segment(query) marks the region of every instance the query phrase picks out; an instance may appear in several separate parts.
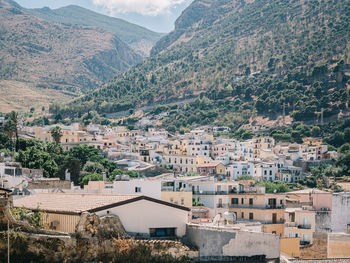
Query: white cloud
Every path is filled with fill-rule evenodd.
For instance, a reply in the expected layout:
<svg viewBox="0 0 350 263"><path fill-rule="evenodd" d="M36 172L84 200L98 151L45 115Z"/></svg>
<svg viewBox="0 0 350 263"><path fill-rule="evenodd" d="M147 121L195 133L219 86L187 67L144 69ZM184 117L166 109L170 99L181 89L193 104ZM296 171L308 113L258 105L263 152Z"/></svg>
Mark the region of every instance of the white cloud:
<svg viewBox="0 0 350 263"><path fill-rule="evenodd" d="M133 12L138 13L144 15L149 15L154 16L166 13L173 7L184 2L186 0L93 0L93 4L107 8L111 12L126 13Z"/></svg>

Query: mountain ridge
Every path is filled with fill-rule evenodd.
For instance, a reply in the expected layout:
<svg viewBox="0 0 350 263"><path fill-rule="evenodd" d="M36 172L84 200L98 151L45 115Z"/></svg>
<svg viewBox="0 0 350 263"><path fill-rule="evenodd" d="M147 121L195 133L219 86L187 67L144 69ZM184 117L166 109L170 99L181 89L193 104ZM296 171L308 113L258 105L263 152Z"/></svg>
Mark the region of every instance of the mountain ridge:
<svg viewBox="0 0 350 263"><path fill-rule="evenodd" d="M54 23L34 16L28 13L19 5L15 2L11 1L0 0L0 14L1 18L0 25L0 79L18 81L18 83L26 83L31 87L52 89L82 94L100 85L126 70L131 66L142 61L142 57L136 53L126 44L115 35L98 28ZM1 85L2 90L7 86Z"/></svg>
<svg viewBox="0 0 350 263"><path fill-rule="evenodd" d="M181 109L168 121L180 126L186 126L195 123L212 123L225 124L237 121L242 124L254 114L271 115L281 114L283 103L287 112L296 120L305 120L318 117L322 110L325 115L333 115L347 109L349 105L349 76L347 69L350 63L350 33L347 29L350 25L350 2L343 0L332 1L274 0L269 1L257 0L223 1L196 0L183 12L181 17L177 20L175 30L160 40L153 49L151 58L132 68L98 90L56 110L66 115L73 115L95 109L102 114L148 105L157 105L173 100L181 100L192 97L199 98L197 102Z"/></svg>
<svg viewBox="0 0 350 263"><path fill-rule="evenodd" d="M122 19L107 16L79 6L77 5L69 5L56 9L51 9L48 7L33 9L25 9L27 12L46 20L58 23L97 27L114 34L136 51L140 55L144 57L149 56L152 47L164 34L155 32L143 27L126 21Z"/></svg>

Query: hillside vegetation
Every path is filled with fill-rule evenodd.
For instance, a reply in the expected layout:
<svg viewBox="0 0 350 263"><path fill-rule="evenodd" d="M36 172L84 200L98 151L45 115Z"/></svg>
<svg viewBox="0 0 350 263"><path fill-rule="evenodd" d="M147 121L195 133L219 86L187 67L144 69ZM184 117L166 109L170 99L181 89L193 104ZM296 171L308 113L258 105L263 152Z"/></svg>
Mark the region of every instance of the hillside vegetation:
<svg viewBox="0 0 350 263"><path fill-rule="evenodd" d="M160 40L153 49L151 58L134 67L97 91L67 105L53 105L50 112L67 116L78 116L87 111L96 110L101 114L121 111L146 105L154 105L189 98L198 97L197 101L189 105L178 107L169 121L178 127L187 125L216 123L221 124L231 124L236 121L243 122L253 114L274 116L282 113L282 103L286 104L286 113L291 115L297 120L309 120L319 117L322 107L325 116L331 116L348 109L349 51L350 2L345 0L326 1L322 0L241 0L237 1L225 0L195 0L183 13L177 21L175 30Z"/></svg>
<svg viewBox="0 0 350 263"><path fill-rule="evenodd" d="M46 20L60 23L87 26L91 26L102 29L106 31L114 34L126 43L138 53L143 56L148 56L153 46L164 34L154 32L142 27L128 22L124 20L103 15L81 7L73 5L68 6L53 10L47 7L38 9L27 9L26 11L34 15L42 18Z"/></svg>
<svg viewBox="0 0 350 263"><path fill-rule="evenodd" d="M96 28L53 23L36 17L26 12L14 2L7 0L0 0L0 79L22 81L29 83L38 88L52 88L58 90L67 90L78 94L92 89L132 66L143 59L137 54L126 44L113 34Z"/></svg>

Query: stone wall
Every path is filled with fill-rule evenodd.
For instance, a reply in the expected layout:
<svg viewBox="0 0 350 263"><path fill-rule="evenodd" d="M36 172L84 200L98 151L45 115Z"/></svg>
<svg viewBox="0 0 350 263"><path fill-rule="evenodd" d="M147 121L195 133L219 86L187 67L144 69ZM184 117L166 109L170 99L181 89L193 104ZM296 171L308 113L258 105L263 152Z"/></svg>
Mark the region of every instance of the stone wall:
<svg viewBox="0 0 350 263"><path fill-rule="evenodd" d="M67 189L71 189L71 181L55 180L37 180L28 183L27 189Z"/></svg>

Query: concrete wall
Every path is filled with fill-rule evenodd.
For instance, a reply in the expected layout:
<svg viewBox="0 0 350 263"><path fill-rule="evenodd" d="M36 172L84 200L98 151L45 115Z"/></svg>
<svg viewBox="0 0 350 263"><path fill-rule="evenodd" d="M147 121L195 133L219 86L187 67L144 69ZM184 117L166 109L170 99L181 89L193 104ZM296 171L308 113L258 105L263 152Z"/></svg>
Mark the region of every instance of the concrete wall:
<svg viewBox="0 0 350 263"><path fill-rule="evenodd" d="M280 241L280 252L289 256L294 257L300 257L300 238L281 238Z"/></svg>
<svg viewBox="0 0 350 263"><path fill-rule="evenodd" d="M331 231L331 211L315 211L315 232L318 232L327 233Z"/></svg>
<svg viewBox="0 0 350 263"><path fill-rule="evenodd" d="M161 200L168 202L173 203L187 207L192 207L192 192L186 192L182 191L178 192L168 191L162 191L161 194Z"/></svg>
<svg viewBox="0 0 350 263"><path fill-rule="evenodd" d="M275 234L280 236L280 237L284 236L284 228L285 230L284 224L263 224L262 227L262 232L270 234Z"/></svg>
<svg viewBox="0 0 350 263"><path fill-rule="evenodd" d="M327 257L330 258L350 258L350 235L348 234L328 234L328 244Z"/></svg>
<svg viewBox="0 0 350 263"><path fill-rule="evenodd" d="M331 213L332 232L339 233L346 233L347 231L347 225L350 224L350 193L335 193L333 194L332 203L332 215Z"/></svg>
<svg viewBox="0 0 350 263"><path fill-rule="evenodd" d="M113 184L113 193L118 194L139 194L147 196L158 199L161 199L161 181L152 181L141 179L133 179L135 180L125 181L115 181ZM135 189L136 187L140 188L142 192L136 192Z"/></svg>
<svg viewBox="0 0 350 263"><path fill-rule="evenodd" d="M141 200L105 210L95 213L99 216L106 216L108 210L110 215L118 215L125 229L129 233L134 234L149 235L150 231L150 228L176 228L176 235L180 237L184 236L186 231L186 224L189 218L189 212L172 207L145 200Z"/></svg>
<svg viewBox="0 0 350 263"><path fill-rule="evenodd" d="M242 257L265 256L270 259L280 258L280 243L279 236L257 232L253 232L233 230L223 229L211 227L205 227L197 225L187 225L187 233L186 237L188 242L198 248L200 257L214 257L218 258L223 257Z"/></svg>
<svg viewBox="0 0 350 263"><path fill-rule="evenodd" d="M332 208L332 193L314 193L316 194L312 194L313 208L317 210L319 210L322 208L328 208L330 211Z"/></svg>

